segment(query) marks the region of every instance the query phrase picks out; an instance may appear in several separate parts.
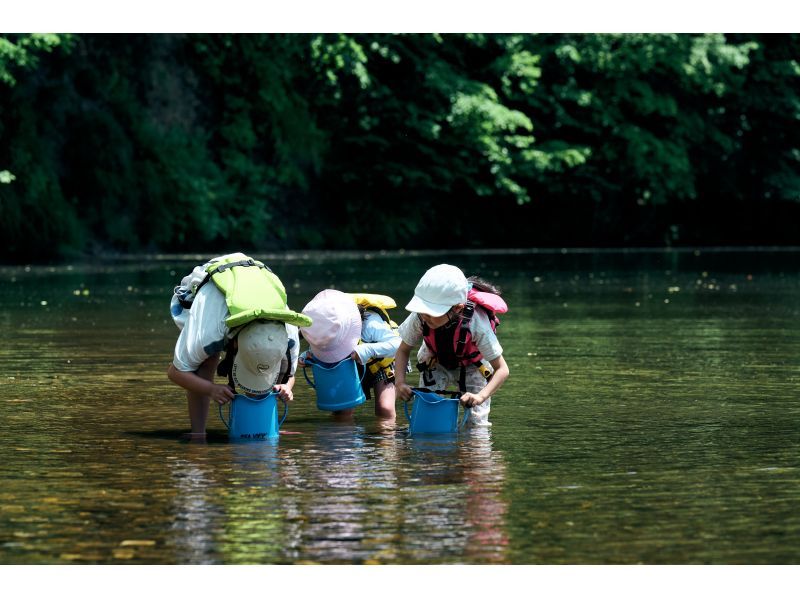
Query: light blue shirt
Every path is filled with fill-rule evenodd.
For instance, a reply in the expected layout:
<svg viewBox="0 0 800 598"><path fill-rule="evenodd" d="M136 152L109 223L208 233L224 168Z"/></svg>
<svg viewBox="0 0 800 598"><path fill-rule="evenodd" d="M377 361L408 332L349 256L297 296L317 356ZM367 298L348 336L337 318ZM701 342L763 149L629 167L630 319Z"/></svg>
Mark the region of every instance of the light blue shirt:
<svg viewBox="0 0 800 598"><path fill-rule="evenodd" d="M365 364L373 358L381 358L394 357L401 341L400 336L377 313L368 310L365 317L362 321L361 343L355 347L355 351L361 363Z"/></svg>

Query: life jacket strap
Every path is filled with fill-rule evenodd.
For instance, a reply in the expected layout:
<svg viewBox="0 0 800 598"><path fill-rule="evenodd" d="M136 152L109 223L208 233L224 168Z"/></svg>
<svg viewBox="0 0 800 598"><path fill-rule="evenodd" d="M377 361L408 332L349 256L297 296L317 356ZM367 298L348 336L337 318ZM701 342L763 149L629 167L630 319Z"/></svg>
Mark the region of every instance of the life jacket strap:
<svg viewBox="0 0 800 598"><path fill-rule="evenodd" d="M457 358L462 359L469 356L464 355L467 346L467 342L470 334L470 325L475 309L475 303L469 300L466 303L461 315L461 320L459 328L459 333L455 348L455 353Z"/></svg>
<svg viewBox="0 0 800 598"><path fill-rule="evenodd" d="M179 286L175 287L174 294L176 297L180 306L184 309L191 309L194 298L194 293L190 291L182 291L182 288Z"/></svg>
<svg viewBox="0 0 800 598"><path fill-rule="evenodd" d="M432 370L436 368L429 366L431 365L425 366L424 364L420 364L419 366L422 376L422 380L426 387L431 387L435 384L435 380L433 377Z"/></svg>
<svg viewBox="0 0 800 598"><path fill-rule="evenodd" d="M466 387L466 366L462 364L460 367L459 380L458 379L459 392L463 393L467 392Z"/></svg>
<svg viewBox="0 0 800 598"><path fill-rule="evenodd" d="M249 257L247 260L242 260L221 265L216 268L214 263L209 269L210 270L203 279L196 287L193 294L196 295L199 290L212 279L213 275L219 273L223 272L237 266L247 267L252 266L262 268L271 273L271 269L264 264L256 261ZM185 308L191 307L191 303L184 305L184 302L179 298L180 304Z"/></svg>
<svg viewBox="0 0 800 598"><path fill-rule="evenodd" d="M278 384L286 384L292 376L292 372L293 366L291 356L291 347L287 345L286 355L287 365L287 370L285 371Z"/></svg>
<svg viewBox="0 0 800 598"><path fill-rule="evenodd" d="M270 272L272 271L264 264L260 262L256 261L251 258L246 259L248 260L242 260L234 262L223 264L216 268L210 267L215 271L212 273L219 273L238 266L247 267L252 266L262 268Z"/></svg>
<svg viewBox="0 0 800 598"><path fill-rule="evenodd" d="M237 346L233 339L230 339L225 346L225 356L219 363L217 367L217 375L228 378L228 384L235 393L236 387L232 377L233 362L237 352Z"/></svg>

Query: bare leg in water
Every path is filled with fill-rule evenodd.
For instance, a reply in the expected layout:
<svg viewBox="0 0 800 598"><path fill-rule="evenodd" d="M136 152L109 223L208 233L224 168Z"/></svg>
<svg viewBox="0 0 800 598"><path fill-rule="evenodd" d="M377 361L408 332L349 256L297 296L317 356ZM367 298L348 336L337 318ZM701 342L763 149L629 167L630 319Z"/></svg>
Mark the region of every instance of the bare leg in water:
<svg viewBox="0 0 800 598"><path fill-rule="evenodd" d="M375 386L375 413L376 417L386 420L394 421L396 417L395 404L395 389L393 381L379 380Z"/></svg>
<svg viewBox="0 0 800 598"><path fill-rule="evenodd" d="M374 391L375 399L375 416L388 422L392 422L396 419L395 402L395 388L393 382L385 380L380 380L375 383ZM337 422L349 422L353 421L354 413L354 409L347 409L333 412L333 419ZM365 395L370 399L370 388L364 388Z"/></svg>
<svg viewBox="0 0 800 598"><path fill-rule="evenodd" d="M210 401L209 395L195 392L187 390L187 394L188 408L192 431L186 438L197 441L205 440L206 434L206 426L208 417ZM196 375L213 383L220 355L216 354L206 359L196 371Z"/></svg>

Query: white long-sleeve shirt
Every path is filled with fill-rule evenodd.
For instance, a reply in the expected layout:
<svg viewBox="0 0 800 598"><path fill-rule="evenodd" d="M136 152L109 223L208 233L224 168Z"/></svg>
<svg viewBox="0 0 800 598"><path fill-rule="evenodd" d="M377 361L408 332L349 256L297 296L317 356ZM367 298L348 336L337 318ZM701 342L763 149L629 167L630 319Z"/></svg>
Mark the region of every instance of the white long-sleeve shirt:
<svg viewBox="0 0 800 598"><path fill-rule="evenodd" d="M207 358L223 350L232 333L225 323L229 312L224 294L211 281L198 290L190 309L184 309L180 304L178 299L185 296L193 286L202 281L205 276L205 265L196 268L184 278L173 294L170 307L173 320L180 330L174 351L173 366L180 371L196 371ZM281 361L280 376L288 370L290 375L295 374L299 352L299 332L297 326L285 324L289 343L291 363L285 358ZM215 258L211 263L221 258Z"/></svg>

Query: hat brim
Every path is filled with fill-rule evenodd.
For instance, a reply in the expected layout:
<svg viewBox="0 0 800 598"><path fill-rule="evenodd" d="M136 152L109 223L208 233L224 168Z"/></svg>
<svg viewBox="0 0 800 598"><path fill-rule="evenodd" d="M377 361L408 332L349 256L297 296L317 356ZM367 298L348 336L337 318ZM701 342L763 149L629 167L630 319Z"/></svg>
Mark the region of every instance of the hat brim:
<svg viewBox="0 0 800 598"><path fill-rule="evenodd" d="M445 314L454 306L438 304L426 301L415 295L412 299L406 306L406 310L416 313L421 313L437 317Z"/></svg>
<svg viewBox="0 0 800 598"><path fill-rule="evenodd" d="M277 374L271 374L267 377L254 374L240 359L240 354L237 353L232 366L232 376L234 383L248 393L258 395L266 394L272 391Z"/></svg>
<svg viewBox="0 0 800 598"><path fill-rule="evenodd" d="M298 313L288 309L274 310L269 310L257 308L239 312L235 315L229 316L226 320L226 325L231 329L235 328L253 321L274 321L292 324L299 327L306 327L312 324L311 318L301 313Z"/></svg>

